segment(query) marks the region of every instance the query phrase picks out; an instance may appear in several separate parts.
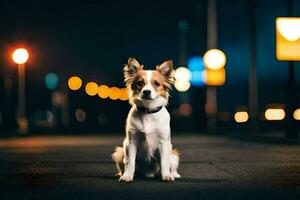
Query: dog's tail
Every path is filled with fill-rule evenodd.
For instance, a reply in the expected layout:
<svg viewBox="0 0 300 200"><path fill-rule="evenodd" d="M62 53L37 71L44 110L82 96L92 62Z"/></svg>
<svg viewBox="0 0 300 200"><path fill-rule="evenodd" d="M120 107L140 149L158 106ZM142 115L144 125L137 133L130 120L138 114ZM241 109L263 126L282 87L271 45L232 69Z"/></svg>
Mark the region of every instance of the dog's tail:
<svg viewBox="0 0 300 200"><path fill-rule="evenodd" d="M112 160L115 162L117 171L116 176L122 176L122 171L121 166L123 165L124 153L124 149L121 147L117 146L115 149L114 153L112 155Z"/></svg>

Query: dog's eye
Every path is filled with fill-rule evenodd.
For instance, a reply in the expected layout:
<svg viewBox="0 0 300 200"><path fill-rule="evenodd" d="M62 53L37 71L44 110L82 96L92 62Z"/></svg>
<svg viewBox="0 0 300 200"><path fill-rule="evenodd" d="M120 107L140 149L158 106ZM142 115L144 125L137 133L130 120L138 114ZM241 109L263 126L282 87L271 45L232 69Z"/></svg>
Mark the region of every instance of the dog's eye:
<svg viewBox="0 0 300 200"><path fill-rule="evenodd" d="M143 86L144 82L141 80L136 83L138 87L139 85L139 87Z"/></svg>
<svg viewBox="0 0 300 200"><path fill-rule="evenodd" d="M155 87L159 87L160 85L160 83L156 81L154 81L154 85Z"/></svg>

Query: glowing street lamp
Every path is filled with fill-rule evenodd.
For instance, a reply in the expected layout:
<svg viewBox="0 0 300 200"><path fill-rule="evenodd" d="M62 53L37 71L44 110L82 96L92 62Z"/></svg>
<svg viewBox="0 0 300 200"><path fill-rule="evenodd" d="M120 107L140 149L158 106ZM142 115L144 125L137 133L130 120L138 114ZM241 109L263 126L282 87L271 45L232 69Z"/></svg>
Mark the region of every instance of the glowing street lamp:
<svg viewBox="0 0 300 200"><path fill-rule="evenodd" d="M28 121L26 115L26 109L25 90L25 64L27 61L29 57L29 55L28 51L24 48L18 48L13 52L12 56L12 60L17 64L18 64L18 116L17 114L18 120L18 128L19 126L18 132L23 134L28 132Z"/></svg>

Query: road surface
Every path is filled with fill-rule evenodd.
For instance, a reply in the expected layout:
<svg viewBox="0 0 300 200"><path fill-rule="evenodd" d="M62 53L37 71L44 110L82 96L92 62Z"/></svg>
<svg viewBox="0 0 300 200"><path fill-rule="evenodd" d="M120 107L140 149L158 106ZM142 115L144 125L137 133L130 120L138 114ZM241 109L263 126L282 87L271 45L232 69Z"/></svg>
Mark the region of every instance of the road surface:
<svg viewBox="0 0 300 200"><path fill-rule="evenodd" d="M138 177L131 183L119 183L114 175L115 171L110 155L117 144L121 144L123 138L116 136L47 136L20 138L0 139L0 196L2 200L23 199L142 199L239 199L300 199L300 146L288 144L269 144L257 141L256 142L244 141L222 137L202 135L200 136L180 136L174 137L173 142L181 153L181 161L179 171L183 178L174 182L163 182L158 179L147 179Z"/></svg>

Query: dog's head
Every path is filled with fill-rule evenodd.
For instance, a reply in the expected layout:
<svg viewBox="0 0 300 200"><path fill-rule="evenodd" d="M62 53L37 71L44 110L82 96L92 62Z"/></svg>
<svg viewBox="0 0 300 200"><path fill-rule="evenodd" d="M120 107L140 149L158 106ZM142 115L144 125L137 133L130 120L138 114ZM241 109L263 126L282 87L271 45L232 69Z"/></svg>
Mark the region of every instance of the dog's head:
<svg viewBox="0 0 300 200"><path fill-rule="evenodd" d="M129 58L127 64L124 68L124 76L126 85L129 90L129 100L131 104L135 104L138 106L142 106L146 108L151 109L161 106L167 105L169 96L169 92L174 81L173 61L169 60L164 62L156 67L156 70L143 70L144 66L140 64L137 60L133 58Z"/></svg>

